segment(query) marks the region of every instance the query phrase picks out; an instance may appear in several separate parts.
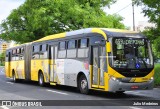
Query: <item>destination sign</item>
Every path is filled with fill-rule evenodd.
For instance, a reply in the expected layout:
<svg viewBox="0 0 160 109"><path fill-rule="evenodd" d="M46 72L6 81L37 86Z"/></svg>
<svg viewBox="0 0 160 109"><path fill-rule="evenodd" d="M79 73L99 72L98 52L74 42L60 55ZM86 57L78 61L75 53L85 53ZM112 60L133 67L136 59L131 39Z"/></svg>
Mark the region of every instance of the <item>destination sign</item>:
<svg viewBox="0 0 160 109"><path fill-rule="evenodd" d="M142 39L123 39L117 38L119 39L115 39L115 44L120 45L118 44L125 45L133 44L138 45L144 45L145 42L144 41L146 40Z"/></svg>

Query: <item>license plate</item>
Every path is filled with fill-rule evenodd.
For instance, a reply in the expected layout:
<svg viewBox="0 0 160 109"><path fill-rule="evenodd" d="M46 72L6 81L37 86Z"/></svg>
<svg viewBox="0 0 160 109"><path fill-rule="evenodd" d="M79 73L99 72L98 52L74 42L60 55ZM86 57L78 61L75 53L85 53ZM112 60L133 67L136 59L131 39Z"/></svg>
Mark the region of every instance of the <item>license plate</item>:
<svg viewBox="0 0 160 109"><path fill-rule="evenodd" d="M131 89L138 89L140 87L136 86L131 86Z"/></svg>

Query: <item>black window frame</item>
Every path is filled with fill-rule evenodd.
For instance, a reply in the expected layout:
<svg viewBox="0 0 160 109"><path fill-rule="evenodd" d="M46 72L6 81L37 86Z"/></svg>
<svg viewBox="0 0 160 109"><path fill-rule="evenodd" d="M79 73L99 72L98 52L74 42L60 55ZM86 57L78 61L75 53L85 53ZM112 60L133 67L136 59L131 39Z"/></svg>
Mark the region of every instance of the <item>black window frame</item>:
<svg viewBox="0 0 160 109"><path fill-rule="evenodd" d="M90 39L88 37L86 38L82 38L78 39L78 43L77 46L78 44L77 51L77 58L80 59L88 58L89 57L90 47L90 41L89 43ZM78 50L82 50L80 49L88 49L88 52L87 57L79 57L78 54ZM81 47L81 41L82 39L86 39L87 40L87 44L86 45L88 46L84 47ZM80 45L79 43L80 41Z"/></svg>
<svg viewBox="0 0 160 109"><path fill-rule="evenodd" d="M58 45L57 58L60 59L65 59L67 56L67 41L60 41L59 43L58 41ZM63 58L59 57L59 52L61 51L65 51L65 56ZM62 50L60 44L64 42L65 44L65 46Z"/></svg>
<svg viewBox="0 0 160 109"><path fill-rule="evenodd" d="M77 49L78 42L77 39L70 39L72 40L68 40L67 43L67 49ZM69 42L71 42L72 41L76 42L74 44L74 48L69 47Z"/></svg>
<svg viewBox="0 0 160 109"><path fill-rule="evenodd" d="M78 45L78 40L76 39L69 39L71 40L67 40L67 46L66 53L66 58L69 59L73 59L77 58L77 53L78 49L77 51ZM68 50L76 50L76 56L74 57L69 57L67 56L68 54ZM70 48L69 46L69 42L72 42L70 41L74 41L74 48Z"/></svg>
<svg viewBox="0 0 160 109"><path fill-rule="evenodd" d="M40 52L40 44L35 44L37 45L33 45L32 48L32 52L35 53ZM37 47L37 48L36 49L36 47Z"/></svg>
<svg viewBox="0 0 160 109"><path fill-rule="evenodd" d="M67 46L66 48L67 43L66 45L67 42L65 41L60 41L58 44L58 50L66 50ZM61 45L63 42L65 47L61 48Z"/></svg>
<svg viewBox="0 0 160 109"><path fill-rule="evenodd" d="M83 48L81 49L85 48L89 48L89 38L80 38L82 39L78 39L78 45L77 43L78 47L76 48L80 49ZM86 40L86 46L84 47L82 47L82 40Z"/></svg>

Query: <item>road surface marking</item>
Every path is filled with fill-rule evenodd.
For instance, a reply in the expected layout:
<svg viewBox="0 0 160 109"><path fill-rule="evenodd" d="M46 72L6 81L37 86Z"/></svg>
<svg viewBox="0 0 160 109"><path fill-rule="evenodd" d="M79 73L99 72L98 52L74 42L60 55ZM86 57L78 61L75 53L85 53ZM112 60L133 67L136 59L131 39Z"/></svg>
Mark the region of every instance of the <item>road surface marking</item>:
<svg viewBox="0 0 160 109"><path fill-rule="evenodd" d="M60 92L51 90L47 90L47 91L56 93L65 95L69 95L66 93Z"/></svg>
<svg viewBox="0 0 160 109"><path fill-rule="evenodd" d="M131 109L141 109L143 108L133 107L128 107Z"/></svg>
<svg viewBox="0 0 160 109"><path fill-rule="evenodd" d="M4 106L0 106L1 108L6 109L10 109L8 107Z"/></svg>
<svg viewBox="0 0 160 109"><path fill-rule="evenodd" d="M5 82L9 84L13 84L15 83L9 82Z"/></svg>

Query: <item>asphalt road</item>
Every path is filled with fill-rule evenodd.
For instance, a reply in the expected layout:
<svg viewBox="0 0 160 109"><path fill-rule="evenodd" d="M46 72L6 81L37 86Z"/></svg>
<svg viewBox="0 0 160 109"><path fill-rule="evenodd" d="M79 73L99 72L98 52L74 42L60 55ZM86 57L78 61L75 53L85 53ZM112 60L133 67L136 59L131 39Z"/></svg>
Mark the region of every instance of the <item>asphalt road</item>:
<svg viewBox="0 0 160 109"><path fill-rule="evenodd" d="M7 106L0 106L0 108L1 109L22 109L20 108L27 109L31 109L31 108L35 109L40 108L38 109L43 109L47 108L51 109L55 108L56 109L81 109L85 108L90 109L105 109L103 108L112 109L151 109L160 108L157 106L126 106L124 105L128 103L128 101L147 100L153 101L154 100L160 100L160 89L158 88L154 88L153 90L137 91L130 91L126 92L123 94L118 94L106 92L96 91L91 91L89 95L80 94L76 89L77 88L62 86L53 86L47 85L44 87L40 87L37 82L22 81L17 83L13 83L11 79L5 78L4 73L4 68L0 67L0 100L62 100L57 102L62 102L62 104L67 103L68 100L72 100L73 104L74 105L75 101L78 100L82 100L81 104L89 101L90 100L96 100L96 101L91 102L91 105L93 104L93 106L85 106L84 105L80 106L58 106L32 107L27 107ZM94 106L94 105L99 104L105 105L104 104L105 102L109 104L111 106ZM106 100L107 101L102 101L102 100ZM120 106L115 106L115 105L119 105ZM44 102L48 102L50 101L46 101ZM98 100L101 100L99 101L101 102L97 101ZM2 101L0 104L1 105Z"/></svg>

